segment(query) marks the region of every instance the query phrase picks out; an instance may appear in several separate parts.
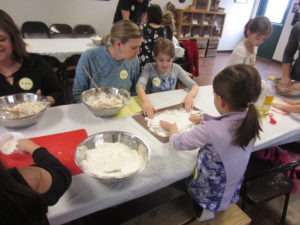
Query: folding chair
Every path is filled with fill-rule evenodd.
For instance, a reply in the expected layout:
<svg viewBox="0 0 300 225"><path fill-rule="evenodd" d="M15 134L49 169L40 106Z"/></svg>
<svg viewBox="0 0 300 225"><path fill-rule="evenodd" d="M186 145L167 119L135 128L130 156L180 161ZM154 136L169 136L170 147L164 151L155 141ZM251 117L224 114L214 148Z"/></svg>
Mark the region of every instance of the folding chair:
<svg viewBox="0 0 300 225"><path fill-rule="evenodd" d="M83 24L79 24L74 27L74 35L77 39L78 38L90 37L96 34L95 30L91 25Z"/></svg>
<svg viewBox="0 0 300 225"><path fill-rule="evenodd" d="M245 178L241 193L242 195L242 209L245 209L246 203L253 204L257 204L265 202L275 198L281 195L285 195L285 200L282 213L279 224L282 225L285 223L286 214L287 212L290 194L294 187L294 183L293 180L295 168L299 165L299 161L295 161L288 163L279 165L266 170L264 170L258 173L252 173L251 175L245 176Z"/></svg>
<svg viewBox="0 0 300 225"><path fill-rule="evenodd" d="M50 33L50 38L73 38L73 31L71 26L67 24L53 24L49 27Z"/></svg>
<svg viewBox="0 0 300 225"><path fill-rule="evenodd" d="M23 23L21 29L23 38L48 38L51 36L49 36L50 34L48 26L44 23L39 21L28 21Z"/></svg>

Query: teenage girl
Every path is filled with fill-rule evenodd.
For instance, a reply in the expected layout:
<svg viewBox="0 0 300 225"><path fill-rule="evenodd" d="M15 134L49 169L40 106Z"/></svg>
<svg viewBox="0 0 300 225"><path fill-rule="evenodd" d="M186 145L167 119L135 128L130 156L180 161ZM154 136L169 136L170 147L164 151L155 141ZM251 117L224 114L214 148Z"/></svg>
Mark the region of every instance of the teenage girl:
<svg viewBox="0 0 300 225"><path fill-rule="evenodd" d="M196 214L199 221L203 221L213 218L215 212L225 210L230 204L238 201L239 197L239 193L251 151L253 150L255 140L259 135L261 128L258 113L254 104L261 92L261 82L260 75L254 67L248 65L238 64L239 65L229 66L218 73L213 82L214 98L214 104L221 116L214 117L205 114L203 117L192 115L190 119L199 124L191 131L179 134L176 123L172 124L165 121L160 122L161 127L170 133L170 144L177 150L191 150L199 148L198 156L195 162L196 166L193 178L188 181L188 192L194 200L196 210Z"/></svg>
<svg viewBox="0 0 300 225"><path fill-rule="evenodd" d="M175 55L175 51L173 43L169 39L159 38L156 41L153 52L155 60L155 63L150 63L146 64L138 81L136 87L136 91L142 102L143 111L146 116L153 118L154 114L153 113L155 109L146 94L146 93L152 93L164 91L174 90L178 79L186 85L190 90L190 91L186 96L183 101L186 110L191 110L193 106L193 99L197 94L199 89L198 85L194 82L180 66L172 62Z"/></svg>
<svg viewBox="0 0 300 225"><path fill-rule="evenodd" d="M244 30L244 34L245 38L237 45L230 56L229 65L240 64L240 63L254 66L256 61L256 57L257 51L258 46L262 44L267 37L271 34L272 30L272 25L270 21L267 17L261 16L259 16L252 19L251 18L245 26Z"/></svg>

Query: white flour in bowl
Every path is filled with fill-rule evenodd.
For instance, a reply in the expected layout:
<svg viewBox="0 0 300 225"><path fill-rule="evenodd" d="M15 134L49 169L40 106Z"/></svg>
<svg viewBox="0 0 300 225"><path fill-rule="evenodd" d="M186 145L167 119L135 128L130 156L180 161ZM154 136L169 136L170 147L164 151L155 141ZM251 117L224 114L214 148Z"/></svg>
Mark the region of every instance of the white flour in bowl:
<svg viewBox="0 0 300 225"><path fill-rule="evenodd" d="M189 120L190 115L193 114L201 115L204 114L200 111L191 110L189 112L182 108L180 109L167 110L155 114L154 118L150 119L151 118L145 118L147 121L147 125L150 130L158 135L162 137L166 137L168 136L168 132L164 131L160 126L160 121L162 120L171 123L176 123L176 124L178 128L178 132L181 133L192 129L195 125L192 121Z"/></svg>
<svg viewBox="0 0 300 225"><path fill-rule="evenodd" d="M82 161L83 165L87 171L102 177L122 177L127 174L131 174L141 168L144 162L143 158L135 149L130 149L127 145L117 142L115 143L105 143L99 146L94 149L90 149L85 151L85 157Z"/></svg>
<svg viewBox="0 0 300 225"><path fill-rule="evenodd" d="M87 97L86 99L86 103L91 106L98 108L109 108L118 107L122 106L123 102L123 100L115 96L111 95L107 95L106 93L102 92L101 93L94 95L94 94Z"/></svg>

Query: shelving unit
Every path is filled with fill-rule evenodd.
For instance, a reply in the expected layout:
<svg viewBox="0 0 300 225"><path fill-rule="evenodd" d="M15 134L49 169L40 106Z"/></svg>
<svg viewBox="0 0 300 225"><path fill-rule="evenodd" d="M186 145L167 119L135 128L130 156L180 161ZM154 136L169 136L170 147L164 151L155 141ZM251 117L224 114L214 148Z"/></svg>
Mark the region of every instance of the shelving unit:
<svg viewBox="0 0 300 225"><path fill-rule="evenodd" d="M177 9L176 18L176 29L177 31L176 36L178 40L194 40L198 42L198 44L203 42L197 40L205 39L206 40L213 39L215 40L220 38L222 34L226 15L224 12L212 11L213 10L218 10L217 6L219 2L218 0L194 0L191 9ZM198 45L200 49L204 49L203 48L203 43L202 46Z"/></svg>

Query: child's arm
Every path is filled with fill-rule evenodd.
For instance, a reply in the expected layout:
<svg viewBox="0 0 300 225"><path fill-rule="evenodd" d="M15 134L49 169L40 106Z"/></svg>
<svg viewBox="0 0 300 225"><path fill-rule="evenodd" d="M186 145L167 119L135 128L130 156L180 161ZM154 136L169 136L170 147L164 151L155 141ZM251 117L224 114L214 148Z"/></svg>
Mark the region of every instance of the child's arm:
<svg viewBox="0 0 300 225"><path fill-rule="evenodd" d="M292 113L300 113L300 105L291 105L279 104L273 103L272 106L281 110Z"/></svg>
<svg viewBox="0 0 300 225"><path fill-rule="evenodd" d="M193 98L198 94L199 88L197 85L194 85L191 90L185 97L183 101L184 105L186 110L189 111L193 108Z"/></svg>
<svg viewBox="0 0 300 225"><path fill-rule="evenodd" d="M178 129L176 123L171 124L171 123L161 120L160 123L161 128L166 131L169 132L170 137L173 133L174 134L178 133Z"/></svg>
<svg viewBox="0 0 300 225"><path fill-rule="evenodd" d="M282 100L287 103L291 105L300 105L300 100L295 100L285 99L283 98Z"/></svg>
<svg viewBox="0 0 300 225"><path fill-rule="evenodd" d="M152 104L145 92L144 88L141 86L137 85L136 88L137 95L141 98L142 102L143 113L144 113L146 117L152 118L154 117L154 113L155 109Z"/></svg>

